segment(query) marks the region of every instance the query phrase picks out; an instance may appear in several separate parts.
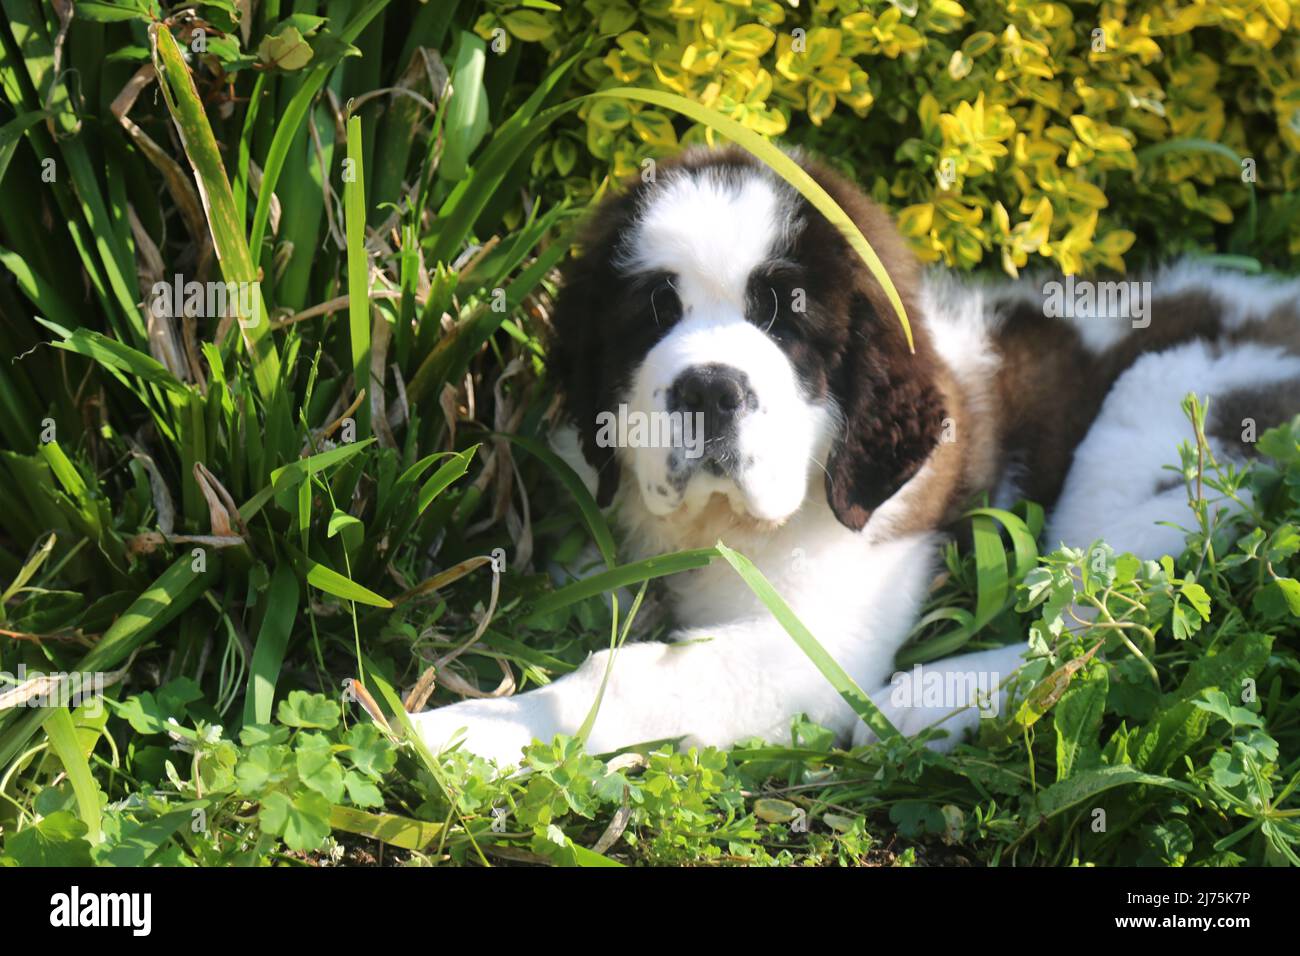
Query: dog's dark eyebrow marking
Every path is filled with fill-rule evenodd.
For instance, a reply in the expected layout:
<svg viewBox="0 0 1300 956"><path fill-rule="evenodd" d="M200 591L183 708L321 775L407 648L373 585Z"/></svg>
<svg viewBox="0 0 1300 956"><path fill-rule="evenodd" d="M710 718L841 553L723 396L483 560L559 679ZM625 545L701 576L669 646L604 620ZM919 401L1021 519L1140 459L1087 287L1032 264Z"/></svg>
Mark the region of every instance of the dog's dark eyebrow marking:
<svg viewBox="0 0 1300 956"><path fill-rule="evenodd" d="M800 264L795 260L778 256L765 259L755 270L762 270L767 273L773 273L778 274L792 272L798 272L800 269Z"/></svg>

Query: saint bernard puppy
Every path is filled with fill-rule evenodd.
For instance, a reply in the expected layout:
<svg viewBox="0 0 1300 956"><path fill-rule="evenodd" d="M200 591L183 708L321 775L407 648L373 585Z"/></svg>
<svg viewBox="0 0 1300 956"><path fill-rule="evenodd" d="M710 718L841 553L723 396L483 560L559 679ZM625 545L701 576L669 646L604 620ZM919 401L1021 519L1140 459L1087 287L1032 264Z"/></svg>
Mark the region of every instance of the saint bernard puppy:
<svg viewBox="0 0 1300 956"><path fill-rule="evenodd" d="M913 352L882 288L838 230L793 189L746 152L691 150L604 202L593 216L556 307L549 368L562 390L574 454L601 505L612 507L627 560L724 542L753 561L830 654L908 735L941 721L952 744L979 719L978 700L913 707L890 692L895 655L919 617L948 525L982 492L1003 508L1024 497L1050 508L1043 547L1087 547L1097 538L1145 558L1181 552L1188 515L1184 486L1165 469L1191 431L1179 403L1190 390L1211 397L1210 444L1220 459L1246 456L1247 418L1258 433L1300 411L1300 281L1245 277L1186 261L1140 282L1078 283L1073 278L989 284L920 269L886 214L838 174L798 153L794 157L854 221L883 262L906 307L915 340ZM666 579L677 630L671 643L641 642L594 654L574 672L547 685L509 698L470 700L411 716L435 752L455 741L504 767L521 762L521 747L579 730L610 673L586 749L598 755L649 741L725 746L751 736L786 742L798 713L835 731L844 745L870 740L870 732L728 564L720 562ZM1024 646L1014 646L937 661L930 671L986 675L995 689L1024 664ZM670 443L610 439L610 420L673 421Z"/></svg>

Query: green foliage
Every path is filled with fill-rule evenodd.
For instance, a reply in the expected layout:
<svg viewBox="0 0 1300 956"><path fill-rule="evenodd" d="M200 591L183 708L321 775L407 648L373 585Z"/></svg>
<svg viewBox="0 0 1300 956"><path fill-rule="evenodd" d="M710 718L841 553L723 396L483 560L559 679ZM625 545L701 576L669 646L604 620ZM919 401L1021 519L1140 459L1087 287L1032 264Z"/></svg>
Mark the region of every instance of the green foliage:
<svg viewBox="0 0 1300 956"><path fill-rule="evenodd" d="M1004 753L1018 737L1028 749L1028 763L990 791L1018 801L1019 827L1005 830L1005 847L990 848L994 859L1018 862L1161 864L1300 863L1293 792L1300 781L1295 727L1297 613L1283 597L1295 571L1295 522L1300 512L1300 420L1261 435L1259 448L1272 457L1245 469L1215 461L1204 443L1204 408L1191 397L1185 405L1195 439L1181 446L1178 471L1188 487L1187 550L1178 560L1142 561L1097 542L1085 550L1063 548L1046 557L1026 576L1002 626L1020 634L1027 625L1031 648L1030 681L1012 712L983 724L978 748L962 748L937 764L986 786L988 754ZM969 587L968 559L953 551L950 584L934 603L950 602ZM969 828L996 807L976 801L960 804L968 838L982 831ZM917 629L921 645L940 638L933 624Z"/></svg>
<svg viewBox="0 0 1300 956"><path fill-rule="evenodd" d="M7 197L0 212L0 261L15 281L0 283L0 353L21 358L0 368L1 693L30 704L46 673L88 672L106 681L110 715L68 723L66 709L8 704L0 712L0 831L6 844L56 812L73 812L97 853L116 844L97 804L142 801L141 827L193 796L210 813L263 824L247 863L280 846L316 848L332 827L423 844L429 828L365 810L385 802L376 784L393 766L377 751L339 773L328 734L366 709L377 681L405 686L474 631L496 576L480 570L459 585L452 605L441 589L469 573L446 575L511 542L502 523L517 477L534 483L539 464L502 446L480 455L486 429L472 418L476 400L492 422L530 409L542 355L535 321L573 209L487 203L521 181L506 132L523 126L562 95L567 70L553 70L533 102L506 109L507 78L492 70L471 93L494 117L466 149L478 162L495 147L501 169L440 176L440 135L454 101L437 61L455 8L433 3L383 16L389 2L304 4L282 21L278 4L260 4L251 24L227 1L167 6L150 0L78 5L69 24L33 0L0 2L0 169ZM182 776L145 737L177 732L196 752L194 773ZM56 774L66 772L75 802L46 812L36 803ZM453 670L473 682L503 633L494 631ZM245 753L248 733L276 717L294 736ZM525 573L507 578L505 609L540 582ZM547 670L572 666L584 649L573 641L562 657L538 656ZM209 860L210 850L172 841L168 859ZM533 411L511 426L524 437L545 431ZM400 56L382 54L386 38L405 37ZM514 360L517 376L496 386L496 373ZM567 498L550 523L568 530ZM354 678L345 715L336 701ZM47 840L69 832L54 819ZM266 787L246 792L260 771Z"/></svg>
<svg viewBox="0 0 1300 956"><path fill-rule="evenodd" d="M1122 269L1134 258L1185 250L1245 252L1291 267L1300 245L1293 204L1300 181L1300 81L1295 0L1169 3L833 0L796 3L779 0L585 0L551 11L521 9L513 0L492 0L474 28L481 37L540 45L551 57L586 39L579 80L586 89L635 86L674 92L717 109L755 132L805 145L838 163L895 212L918 255L963 269L987 264L1010 273L1048 261L1067 272ZM572 196L588 196L611 170L620 177L639 172L643 162L716 137L709 129L638 103L596 102L583 109L582 123L533 156L534 173Z"/></svg>
<svg viewBox="0 0 1300 956"><path fill-rule="evenodd" d="M1293 4L1144 7L929 3L864 5L689 2L483 5L405 2L260 4L251 24L229 3L79 2L67 29L49 4L0 0L0 263L13 279L1 284L0 374L0 865L328 865L363 847L406 863L821 865L945 863L1296 863L1296 619L1300 614L1300 426L1261 435L1262 462L1247 471L1207 460L1201 440L1183 448L1179 470L1189 486L1188 551L1155 563L1095 547L1037 557L1040 509L970 511L971 552L956 549L899 665L1029 634L1036 653L1016 706L947 757L899 737L846 754L823 729L796 718L792 745L675 752L667 744L602 760L571 739L536 742L514 778L458 751L436 760L408 733L397 694L434 669L433 705L512 680L520 691L567 673L612 638L661 636L653 615L612 620L600 596L726 557L746 571L743 555L711 547L619 566L609 528L577 477L545 448L544 321L574 219L607 176L711 133L666 110L661 92L679 93L763 134L780 134L873 173L862 181L897 210L921 253L968 266L995 252L1012 271L1043 255L1062 265L1116 265L1137 231L1146 250L1215 243L1250 256L1296 249L1288 202L1295 183ZM258 324L237 309L159 315L150 305L174 278L256 282ZM88 671L104 678L104 703L63 699L37 675ZM578 572L590 541L605 569L557 588L540 572L547 563ZM1258 158L1258 222L1235 160ZM790 615L782 620L815 659L818 642ZM946 158L960 174L942 193L933 176ZM1109 53L1090 53L1092 21L1102 24ZM577 98L629 84L645 95ZM1232 216L1256 231L1211 231ZM1242 517L1224 516L1222 498L1241 501ZM496 25L521 42L492 47Z"/></svg>

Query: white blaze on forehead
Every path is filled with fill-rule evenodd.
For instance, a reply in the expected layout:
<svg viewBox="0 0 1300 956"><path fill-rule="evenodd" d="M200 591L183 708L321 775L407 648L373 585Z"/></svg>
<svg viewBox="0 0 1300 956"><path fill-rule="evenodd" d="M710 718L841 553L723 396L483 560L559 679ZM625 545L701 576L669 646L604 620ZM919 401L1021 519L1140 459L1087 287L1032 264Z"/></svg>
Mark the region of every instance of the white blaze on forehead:
<svg viewBox="0 0 1300 956"><path fill-rule="evenodd" d="M790 229L790 205L774 182L760 170L723 171L707 168L695 171L675 173L655 187L640 212L628 238L623 266L632 271L670 271L680 279L679 293L685 303L698 297L743 305L748 277L755 267L776 253L787 239Z"/></svg>

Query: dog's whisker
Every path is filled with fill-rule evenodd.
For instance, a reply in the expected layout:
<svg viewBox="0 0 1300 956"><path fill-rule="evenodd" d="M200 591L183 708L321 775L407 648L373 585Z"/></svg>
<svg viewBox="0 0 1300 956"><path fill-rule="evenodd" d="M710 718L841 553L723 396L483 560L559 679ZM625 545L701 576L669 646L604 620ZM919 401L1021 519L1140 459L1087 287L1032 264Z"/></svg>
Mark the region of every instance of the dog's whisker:
<svg viewBox="0 0 1300 956"><path fill-rule="evenodd" d="M779 312L779 299L775 289L769 285L769 289L772 293L774 301L773 313L771 319L764 330L765 333L769 332L775 322Z"/></svg>

